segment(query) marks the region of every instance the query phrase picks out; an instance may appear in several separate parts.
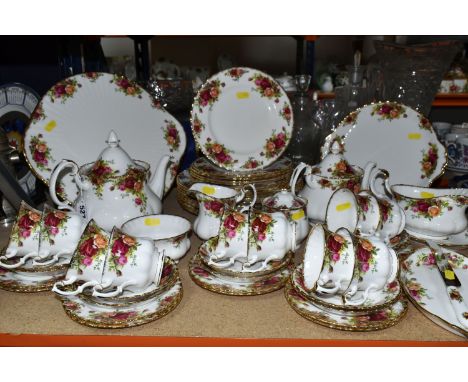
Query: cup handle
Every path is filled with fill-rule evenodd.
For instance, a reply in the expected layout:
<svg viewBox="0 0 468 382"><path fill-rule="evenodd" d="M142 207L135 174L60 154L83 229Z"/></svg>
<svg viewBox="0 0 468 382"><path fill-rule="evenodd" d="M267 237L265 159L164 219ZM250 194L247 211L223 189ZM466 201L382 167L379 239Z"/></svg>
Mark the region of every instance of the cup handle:
<svg viewBox="0 0 468 382"><path fill-rule="evenodd" d="M62 281L55 283L52 289L52 291L58 294L66 296L75 296L78 294L82 293L85 288L89 287L93 287L100 284L98 282L94 280L89 281L79 286L76 290L72 291L66 291L61 289L61 287L69 285L74 283L77 279L76 277L71 277L70 279Z"/></svg>
<svg viewBox="0 0 468 382"><path fill-rule="evenodd" d="M302 162L298 164L293 171L290 181L290 188L293 195L296 195L296 185L299 178L303 170L309 167L308 165Z"/></svg>
<svg viewBox="0 0 468 382"><path fill-rule="evenodd" d="M242 200L245 196L245 189L248 187L252 189L253 193L253 197L251 202L248 206L244 206L240 211L242 213L247 211L252 208L255 204L257 199L257 192L255 187L254 184L248 184L242 188L240 198L239 196L237 200L236 198L236 203L237 203Z"/></svg>
<svg viewBox="0 0 468 382"><path fill-rule="evenodd" d="M45 261L38 261L47 258L47 256L40 257L40 259L35 258L33 261L33 265L44 266L50 265L54 264L58 262L60 257L62 257L66 255L70 255L71 253L68 251L61 251L56 254L50 259Z"/></svg>
<svg viewBox="0 0 468 382"><path fill-rule="evenodd" d="M57 196L56 185L58 177L63 170L69 167L73 168L72 176L74 176L76 181L79 176L78 173L78 165L74 162L63 159L54 169L51 175L49 183L49 193L53 202L57 205L59 209L70 210L68 211L73 211L73 208L66 203L60 201ZM80 183L77 182L77 185L80 185Z"/></svg>
<svg viewBox="0 0 468 382"><path fill-rule="evenodd" d="M382 199L387 199L390 195L390 197L394 197L390 187L389 182L389 174L386 170L382 169L378 169L373 172L373 173L369 175L369 184L370 190L377 198ZM380 175L382 175L384 179L384 191L389 194L388 195L388 196L378 191L376 187L376 183L379 176Z"/></svg>
<svg viewBox="0 0 468 382"><path fill-rule="evenodd" d="M116 297L123 293L125 288L129 286L136 285L136 282L133 280L129 280L116 287L117 288L113 291L109 292L100 292L97 290L101 290L105 288L102 284L98 284L94 286L92 295L96 297Z"/></svg>
<svg viewBox="0 0 468 382"><path fill-rule="evenodd" d="M394 249L390 248L388 248L391 255L391 262L392 270L387 280L387 283L389 283L397 279L399 268L399 262L398 257Z"/></svg>
<svg viewBox="0 0 468 382"><path fill-rule="evenodd" d="M368 297L370 292L375 289L376 289L376 285L374 284L372 284L367 287L362 296L359 300L353 300L347 296L345 294L345 299L346 303L350 305L357 306L361 305L366 301Z"/></svg>
<svg viewBox="0 0 468 382"><path fill-rule="evenodd" d="M321 281L319 280L317 283L316 290L321 293L328 294L335 294L340 290L341 286L341 281L339 281L335 282L333 287L331 288L327 288L322 285L320 285Z"/></svg>
<svg viewBox="0 0 468 382"><path fill-rule="evenodd" d="M160 251L162 252L158 252L158 260L157 269L155 273L155 275L154 282L156 286L159 286L161 279L165 261L166 256L165 254L165 250Z"/></svg>
<svg viewBox="0 0 468 382"><path fill-rule="evenodd" d="M20 258L18 262L11 264L7 264L2 261L3 260L7 260L11 258L11 257L4 256L0 257L0 266L6 269L15 269L25 264L28 259L32 258L37 256L39 254L36 252L31 252L26 255Z"/></svg>

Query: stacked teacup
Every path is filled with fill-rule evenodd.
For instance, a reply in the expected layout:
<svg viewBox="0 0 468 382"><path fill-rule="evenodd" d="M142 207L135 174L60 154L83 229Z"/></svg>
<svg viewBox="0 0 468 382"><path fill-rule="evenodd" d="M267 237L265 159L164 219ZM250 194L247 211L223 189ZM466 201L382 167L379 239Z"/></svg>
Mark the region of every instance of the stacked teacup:
<svg viewBox="0 0 468 382"><path fill-rule="evenodd" d="M100 327L128 327L152 321L174 309L182 297L182 289L176 265L173 260L165 255L165 251L157 248L153 239L133 236L116 227L109 233L96 224L95 220L90 220L81 236L72 257L65 279L55 283L52 290L61 298L64 309L71 318L86 325ZM156 218L150 218L154 224ZM167 300L172 303L167 305Z"/></svg>
<svg viewBox="0 0 468 382"><path fill-rule="evenodd" d="M40 211L33 208L26 203L22 201L15 224L12 228L8 244L0 258L0 288L12 291L25 292L34 292L50 290L55 282L65 275L69 262L83 229L83 222L81 217L75 213L56 210L47 205Z"/></svg>

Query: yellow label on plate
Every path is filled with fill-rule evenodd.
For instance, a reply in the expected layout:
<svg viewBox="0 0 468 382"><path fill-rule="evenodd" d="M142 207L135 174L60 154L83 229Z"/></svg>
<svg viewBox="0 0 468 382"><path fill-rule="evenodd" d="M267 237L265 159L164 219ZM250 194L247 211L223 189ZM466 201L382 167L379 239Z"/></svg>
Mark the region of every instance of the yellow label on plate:
<svg viewBox="0 0 468 382"><path fill-rule="evenodd" d="M44 130L47 132L51 132L54 128L55 130L56 125L57 125L55 120L51 120L51 121L47 123L44 127Z"/></svg>
<svg viewBox="0 0 468 382"><path fill-rule="evenodd" d="M208 195L213 195L215 192L215 188L210 186L203 186L202 188L202 192Z"/></svg>
<svg viewBox="0 0 468 382"><path fill-rule="evenodd" d="M450 280L454 280L455 278L454 272L452 270L446 269L444 272L445 279Z"/></svg>
<svg viewBox="0 0 468 382"><path fill-rule="evenodd" d="M336 211L341 212L349 209L350 207L351 209L351 203L349 202L345 202L347 203L343 203L336 206Z"/></svg>
<svg viewBox="0 0 468 382"><path fill-rule="evenodd" d="M422 191L421 193L420 191L420 196L425 199L431 198L435 197L435 194L428 192Z"/></svg>
<svg viewBox="0 0 468 382"><path fill-rule="evenodd" d="M421 139L421 134L419 133L408 133L408 135L407 136L409 140L417 140Z"/></svg>
<svg viewBox="0 0 468 382"><path fill-rule="evenodd" d="M145 218L144 220L144 224L147 226L156 226L160 225L160 219L158 218Z"/></svg>
<svg viewBox="0 0 468 382"><path fill-rule="evenodd" d="M236 95L237 98L240 99L245 99L249 98L250 94L249 92L237 92Z"/></svg>
<svg viewBox="0 0 468 382"><path fill-rule="evenodd" d="M294 221L302 219L305 216L304 211L305 210L300 210L296 212L291 215L291 216Z"/></svg>

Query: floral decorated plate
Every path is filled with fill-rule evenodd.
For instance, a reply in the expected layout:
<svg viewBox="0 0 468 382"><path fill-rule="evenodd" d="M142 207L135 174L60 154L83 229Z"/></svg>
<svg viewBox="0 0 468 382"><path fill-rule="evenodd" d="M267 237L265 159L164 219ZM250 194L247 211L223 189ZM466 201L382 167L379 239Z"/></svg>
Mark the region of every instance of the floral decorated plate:
<svg viewBox="0 0 468 382"><path fill-rule="evenodd" d="M226 279L226 276L221 275L216 271L208 266L203 262L197 253L191 259L189 265L189 272L190 276L195 283L201 287L216 293L239 296L248 295L259 295L269 293L277 290L283 287L286 283L290 276L291 265L287 265L281 269L266 275L261 278L257 278L250 280L243 278L236 281Z"/></svg>
<svg viewBox="0 0 468 382"><path fill-rule="evenodd" d="M456 317L448 296L446 291L446 287L438 270L435 260L434 253L429 247L425 246L414 251L403 261L401 265L400 278L402 282L404 291L413 304L432 321L451 332L468 338L468 331L461 326ZM444 248L444 253L447 257L462 286L459 288L461 295L453 296L453 298L461 299L468 303L468 258L465 257L451 250Z"/></svg>
<svg viewBox="0 0 468 382"><path fill-rule="evenodd" d="M376 162L379 168L388 170L390 175L389 184L408 184L420 186L428 186L443 173L447 162L445 147L440 143L428 119L416 111L407 106L393 102L380 102L364 106L349 114L327 139L322 150L326 153L334 135L341 137L347 160L354 165L364 167L368 161Z"/></svg>
<svg viewBox="0 0 468 382"><path fill-rule="evenodd" d="M414 232L406 230L409 236L415 240L420 241L425 243L427 239L432 240L441 245L452 247L464 247L468 246L468 229L460 233L451 235L443 238L434 238Z"/></svg>
<svg viewBox="0 0 468 382"><path fill-rule="evenodd" d="M116 132L129 155L134 159L146 161L154 172L161 158L165 155L171 156L173 163L166 175L166 191L169 189L176 175L178 164L186 146L186 138L183 128L177 120L157 104L150 95L137 84L122 77L105 73L85 73L66 78L55 85L45 94L33 113L25 135L24 154L35 175L47 184L53 169L63 159L73 160L80 166L95 160L102 150L102 144L112 129ZM74 201L78 190L70 174L63 176L60 193L69 201Z"/></svg>
<svg viewBox="0 0 468 382"><path fill-rule="evenodd" d="M344 303L341 295L325 295L310 291L307 290L304 284L303 273L303 264L301 264L292 272L291 279L292 286L315 304L325 309L330 309L334 311L341 311L341 314L347 314L346 311L352 314L356 314L360 312L367 312L380 310L394 303L400 296L401 290L399 282L395 281L387 285L383 290L372 292L369 295L362 305L356 306L347 305ZM362 295L363 291L358 291L355 298L359 300Z"/></svg>
<svg viewBox="0 0 468 382"><path fill-rule="evenodd" d="M121 328L137 326L151 322L160 318L174 310L182 299L183 291L180 280L165 292L150 299L144 304L136 304L120 308L91 305L84 301L78 296L60 297L64 309L68 316L73 320L83 325L100 328Z"/></svg>
<svg viewBox="0 0 468 382"><path fill-rule="evenodd" d="M316 305L299 292L289 283L285 286L285 295L288 303L297 313L303 317L320 325L335 329L357 332L381 330L397 324L406 314L408 307L407 301L403 299L399 299L389 306L381 310L373 311L367 314L354 316L351 315L337 314L327 311Z"/></svg>
<svg viewBox="0 0 468 382"><path fill-rule="evenodd" d="M191 117L192 123L192 130L194 137L205 156L216 165L229 170L242 171L250 171L265 167L278 159L286 148L291 136L293 124L292 108L288 97L282 88L272 77L258 70L242 67L238 67L223 71L211 77L199 90L194 100Z"/></svg>
<svg viewBox="0 0 468 382"><path fill-rule="evenodd" d="M55 282L60 280L66 275L66 268L62 270L58 270L47 275L37 275L34 273L30 273L26 275L21 275L13 271L0 268L0 288L8 291L29 293L47 291L51 290Z"/></svg>

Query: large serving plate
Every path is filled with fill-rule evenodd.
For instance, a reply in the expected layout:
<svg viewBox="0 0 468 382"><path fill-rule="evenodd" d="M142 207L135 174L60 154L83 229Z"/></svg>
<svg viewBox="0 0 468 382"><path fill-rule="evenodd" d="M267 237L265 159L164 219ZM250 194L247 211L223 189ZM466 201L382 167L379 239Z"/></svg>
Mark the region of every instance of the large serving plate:
<svg viewBox="0 0 468 382"><path fill-rule="evenodd" d="M430 248L426 247L422 247L412 252L402 263L400 276L405 292L412 303L430 319L437 324L451 332L464 337L468 338L468 331L458 322L446 291L446 287L435 263L434 254ZM451 250L444 248L444 252L447 256L452 267L462 285L459 289L461 293L461 298L468 303L468 259L465 257Z"/></svg>
<svg viewBox="0 0 468 382"><path fill-rule="evenodd" d="M198 92L194 100L191 116L192 120L192 130L196 141L206 157L216 165L230 170L243 171L250 171L265 167L278 159L288 145L291 136L293 124L292 108L287 95L278 83L270 76L260 71L250 68L241 67L225 70L208 79Z"/></svg>
<svg viewBox="0 0 468 382"><path fill-rule="evenodd" d="M122 146L132 158L148 162L154 172L163 155L171 155L172 163L166 177L166 192L170 187L176 175L179 162L186 146L186 138L183 128L177 120L167 112L143 89L137 84L115 75L104 73L87 73L73 76L63 80L56 84L45 94L33 113L25 135L24 154L35 175L47 184L54 168L62 159L69 159L81 165L95 161L100 153L106 146L105 142L111 129L115 131L120 138ZM78 188L68 173L62 179L60 192L64 198L70 202L76 198Z"/></svg>
<svg viewBox="0 0 468 382"><path fill-rule="evenodd" d="M363 167L370 161L377 163L378 167L389 171L390 176L389 180L390 184L408 184L420 186L428 186L438 177L442 174L447 163L446 149L439 141L428 119L416 111L407 106L392 102L381 102L367 105L349 114L327 139L322 150L326 154L333 136L340 136L345 150L345 156L350 163Z"/></svg>

